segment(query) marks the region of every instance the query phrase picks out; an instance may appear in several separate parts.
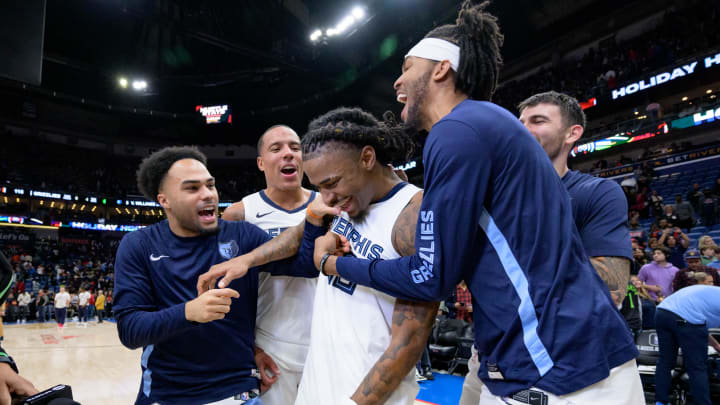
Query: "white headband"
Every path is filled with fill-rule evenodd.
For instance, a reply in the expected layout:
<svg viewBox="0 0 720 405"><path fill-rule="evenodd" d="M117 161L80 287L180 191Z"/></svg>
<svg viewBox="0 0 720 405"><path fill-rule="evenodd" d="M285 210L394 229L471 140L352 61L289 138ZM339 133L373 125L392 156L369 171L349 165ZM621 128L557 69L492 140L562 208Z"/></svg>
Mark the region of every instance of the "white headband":
<svg viewBox="0 0 720 405"><path fill-rule="evenodd" d="M441 61L448 60L453 70L457 73L460 57L460 48L456 45L448 41L436 38L424 38L418 43L406 54L405 58L412 56L418 57L435 61Z"/></svg>

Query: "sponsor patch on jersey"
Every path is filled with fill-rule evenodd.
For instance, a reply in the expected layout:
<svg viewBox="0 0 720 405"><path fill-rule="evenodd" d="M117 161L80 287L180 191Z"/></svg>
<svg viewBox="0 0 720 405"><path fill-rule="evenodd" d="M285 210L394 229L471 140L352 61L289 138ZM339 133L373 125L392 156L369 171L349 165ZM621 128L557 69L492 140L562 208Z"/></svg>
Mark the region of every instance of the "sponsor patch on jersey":
<svg viewBox="0 0 720 405"><path fill-rule="evenodd" d="M218 242L218 249L221 256L226 259L229 260L235 257L239 252L239 246L235 240L232 240L228 242Z"/></svg>

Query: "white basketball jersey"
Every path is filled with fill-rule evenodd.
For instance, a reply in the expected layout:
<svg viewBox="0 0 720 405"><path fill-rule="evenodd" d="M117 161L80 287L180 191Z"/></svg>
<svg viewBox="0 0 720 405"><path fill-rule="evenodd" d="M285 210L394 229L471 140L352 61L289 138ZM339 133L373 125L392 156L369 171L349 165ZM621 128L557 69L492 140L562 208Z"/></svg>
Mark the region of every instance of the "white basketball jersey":
<svg viewBox="0 0 720 405"><path fill-rule="evenodd" d="M312 322L311 343L295 405L337 404L347 403L366 375L390 344L392 317L396 299L379 291L344 280L336 276L328 277L320 274L317 287ZM393 246L391 237L393 225L401 212L420 189L410 184L400 183L383 199L369 206L368 215L360 222L353 221L344 212L333 221L332 230L347 237L351 244L353 254L357 257L372 259L392 259L400 257ZM389 405L412 405L419 389L412 370L385 403Z"/></svg>
<svg viewBox="0 0 720 405"><path fill-rule="evenodd" d="M314 295L318 279L283 276L272 276L267 273L260 273L256 323L256 345L282 362L287 369L302 372L310 341L310 330ZM317 196L313 191L307 202L299 208L288 211L276 205L265 195L264 190L247 196L242 199L245 211L245 221L253 224L266 231L273 238L285 229L299 224L304 221L308 204Z"/></svg>

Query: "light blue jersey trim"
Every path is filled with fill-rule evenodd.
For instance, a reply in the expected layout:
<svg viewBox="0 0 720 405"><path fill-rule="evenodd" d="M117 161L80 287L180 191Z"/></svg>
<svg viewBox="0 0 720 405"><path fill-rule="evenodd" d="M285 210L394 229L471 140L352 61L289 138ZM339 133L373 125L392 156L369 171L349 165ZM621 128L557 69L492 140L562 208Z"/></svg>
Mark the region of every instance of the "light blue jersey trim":
<svg viewBox="0 0 720 405"><path fill-rule="evenodd" d="M152 372L148 367L148 361L150 356L154 349L154 345L148 345L143 351L141 358L141 364L144 369L145 367L142 378L143 386L143 392L146 397L150 398L152 380L151 376Z"/></svg>
<svg viewBox="0 0 720 405"><path fill-rule="evenodd" d="M518 312L522 326L524 343L541 377L545 375L555 364L537 333L538 322L533 303L529 293L529 285L525 274L514 256L506 239L495 223L493 219L485 208L483 208L479 224L489 239L497 254L505 272L512 283L520 299L520 304L518 308Z"/></svg>

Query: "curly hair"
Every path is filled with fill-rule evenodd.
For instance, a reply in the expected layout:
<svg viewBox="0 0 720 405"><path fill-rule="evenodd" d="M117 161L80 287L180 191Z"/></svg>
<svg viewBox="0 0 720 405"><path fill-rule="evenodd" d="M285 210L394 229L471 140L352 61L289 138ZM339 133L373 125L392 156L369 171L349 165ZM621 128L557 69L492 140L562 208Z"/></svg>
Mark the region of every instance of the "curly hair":
<svg viewBox="0 0 720 405"><path fill-rule="evenodd" d="M307 133L302 137L303 160L313 159L319 154L319 150L329 143L361 149L366 146L374 147L377 161L384 165L394 163L403 162L411 156L414 150L414 143L403 127L397 123L393 114L387 111L384 115L384 121L379 121L370 113L358 108L339 107L311 121Z"/></svg>
<svg viewBox="0 0 720 405"><path fill-rule="evenodd" d="M193 159L199 161L207 167L207 158L196 146L171 146L159 150L146 157L141 163L136 173L137 186L141 193L150 201L155 201L161 185L165 178L171 166L179 160L188 159Z"/></svg>
<svg viewBox="0 0 720 405"><path fill-rule="evenodd" d="M465 0L462 5L455 24L442 25L429 32L424 38L434 38L446 40L460 47L460 56L458 69L455 79L455 87L475 100L489 101L496 89L499 79L499 74L503 61L500 51L504 41L504 37L500 30L496 17L484 11L490 1Z"/></svg>

